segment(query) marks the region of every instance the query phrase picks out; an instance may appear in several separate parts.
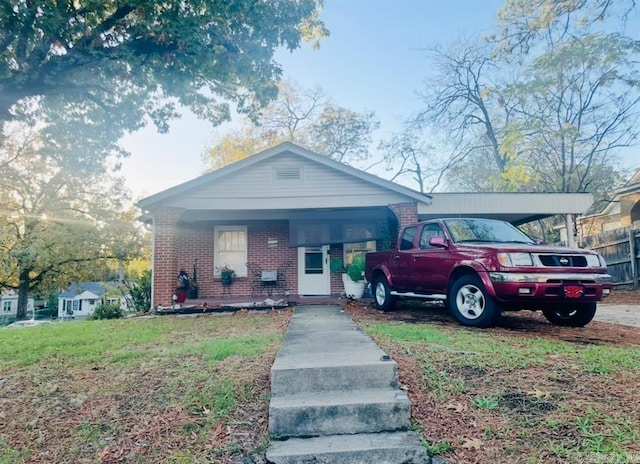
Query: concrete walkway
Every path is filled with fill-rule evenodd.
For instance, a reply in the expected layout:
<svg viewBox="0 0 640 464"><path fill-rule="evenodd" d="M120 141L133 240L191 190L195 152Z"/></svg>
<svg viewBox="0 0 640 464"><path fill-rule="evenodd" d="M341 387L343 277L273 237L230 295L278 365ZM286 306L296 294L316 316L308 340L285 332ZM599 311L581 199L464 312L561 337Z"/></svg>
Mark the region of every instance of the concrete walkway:
<svg viewBox="0 0 640 464"><path fill-rule="evenodd" d="M626 305L601 303L598 304L596 314L594 318L595 321L606 322L637 327L640 327L640 305Z"/></svg>
<svg viewBox="0 0 640 464"><path fill-rule="evenodd" d="M269 433L274 438L266 458L276 464L320 463L339 464L422 464L431 462L418 435L410 430L410 403L406 393L398 388L398 364L391 359L336 305L315 305L311 306L297 306L271 370L271 399L269 411Z"/></svg>

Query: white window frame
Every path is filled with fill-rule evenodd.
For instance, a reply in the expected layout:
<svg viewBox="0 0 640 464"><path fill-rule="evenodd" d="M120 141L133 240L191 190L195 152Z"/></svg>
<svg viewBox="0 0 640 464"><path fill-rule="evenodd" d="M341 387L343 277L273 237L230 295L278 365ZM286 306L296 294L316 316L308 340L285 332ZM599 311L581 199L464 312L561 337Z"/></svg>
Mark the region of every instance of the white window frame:
<svg viewBox="0 0 640 464"><path fill-rule="evenodd" d="M226 226L214 226L214 277L219 278L220 274L219 268L227 264L235 271L237 277L247 277L247 272L246 263L248 260L248 237L247 226L239 226L230 225ZM244 250L229 250L232 251L244 252L244 258L242 263L237 263L234 265L230 264L220 257L220 253L228 250L220 250L218 246L220 234L224 232L239 232L243 233L245 237L244 242Z"/></svg>
<svg viewBox="0 0 640 464"><path fill-rule="evenodd" d="M3 310L6 312L11 312L12 310L12 301L4 301L3 304Z"/></svg>

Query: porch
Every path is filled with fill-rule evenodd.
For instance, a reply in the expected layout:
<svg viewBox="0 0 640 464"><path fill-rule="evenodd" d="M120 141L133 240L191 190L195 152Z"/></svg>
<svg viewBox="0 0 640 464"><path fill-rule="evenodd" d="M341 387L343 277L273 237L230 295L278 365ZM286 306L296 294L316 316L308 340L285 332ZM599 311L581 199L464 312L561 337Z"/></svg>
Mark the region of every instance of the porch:
<svg viewBox="0 0 640 464"><path fill-rule="evenodd" d="M339 294L331 294L333 295L319 296L281 295L263 296L256 297L249 295L226 295L209 297L194 299L187 299L183 303L165 306L158 306L155 313L164 314L179 314L225 312L231 312L246 309L281 309L289 307L294 307L298 305L326 305L331 304L340 305L348 301ZM366 297L359 300L365 303L370 303L373 301L371 297Z"/></svg>

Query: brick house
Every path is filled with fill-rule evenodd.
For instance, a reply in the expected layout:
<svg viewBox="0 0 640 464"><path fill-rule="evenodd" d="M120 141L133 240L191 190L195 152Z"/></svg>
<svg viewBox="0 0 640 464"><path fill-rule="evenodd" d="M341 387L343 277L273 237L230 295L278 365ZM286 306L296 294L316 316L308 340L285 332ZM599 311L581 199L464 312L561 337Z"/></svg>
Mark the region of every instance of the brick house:
<svg viewBox="0 0 640 464"><path fill-rule="evenodd" d="M448 215L487 216L504 219L517 224L556 214L582 213L592 204L591 196L584 194L423 194L309 151L288 141L262 152L141 200L138 205L144 213L142 219L153 226L153 307L170 305L175 294L179 271L191 273L197 262L197 286L200 300L220 297L230 289L222 284L220 268L226 265L235 271L237 277L230 288L234 295L251 295L256 286L254 269L274 270L285 283L278 291L300 296L337 296L343 289L340 275L329 273L329 262L339 257L349 262L354 255L379 250L387 243L395 241L398 228L416 220Z"/></svg>

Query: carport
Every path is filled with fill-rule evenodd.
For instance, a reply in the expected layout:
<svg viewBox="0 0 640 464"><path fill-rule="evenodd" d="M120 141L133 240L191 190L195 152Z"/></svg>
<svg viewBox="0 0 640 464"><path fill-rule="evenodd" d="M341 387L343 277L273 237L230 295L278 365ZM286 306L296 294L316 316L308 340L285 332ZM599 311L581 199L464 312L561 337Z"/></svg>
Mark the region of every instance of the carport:
<svg viewBox="0 0 640 464"><path fill-rule="evenodd" d="M486 217L504 220L519 225L557 215L563 215L565 219L567 230L575 230L574 226L573 215L582 214L593 204L593 196L587 193L467 193L431 193L431 204L417 203L417 212L420 220L447 217ZM573 234L569 234L567 245L571 247L575 246L575 240Z"/></svg>

